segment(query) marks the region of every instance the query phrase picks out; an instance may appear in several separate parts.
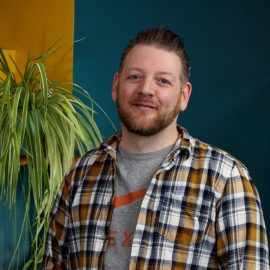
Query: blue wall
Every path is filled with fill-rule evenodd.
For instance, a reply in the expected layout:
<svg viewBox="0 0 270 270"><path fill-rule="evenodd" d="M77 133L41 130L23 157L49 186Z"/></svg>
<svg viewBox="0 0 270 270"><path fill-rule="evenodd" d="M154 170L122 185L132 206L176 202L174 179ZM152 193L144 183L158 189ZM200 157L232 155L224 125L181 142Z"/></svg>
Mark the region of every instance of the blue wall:
<svg viewBox="0 0 270 270"><path fill-rule="evenodd" d="M122 1L76 1L75 10L75 40L85 39L75 43L74 58L74 82L78 83L90 92L92 96L109 114L119 129L120 125L115 107L111 99L111 84L113 75L117 68L120 55L128 40L139 30L157 26L168 26L184 38L189 56L192 62L191 79L193 86L193 91L188 110L180 116L180 123L187 128L192 135L228 151L242 161L249 169L252 177L260 193L268 230L270 230L270 203L269 199L270 183L267 169L270 163L270 148L268 143L270 138L269 118L270 114L270 21L269 17L270 5L269 1L177 1ZM97 120L105 138L114 130L104 116L98 115Z"/></svg>

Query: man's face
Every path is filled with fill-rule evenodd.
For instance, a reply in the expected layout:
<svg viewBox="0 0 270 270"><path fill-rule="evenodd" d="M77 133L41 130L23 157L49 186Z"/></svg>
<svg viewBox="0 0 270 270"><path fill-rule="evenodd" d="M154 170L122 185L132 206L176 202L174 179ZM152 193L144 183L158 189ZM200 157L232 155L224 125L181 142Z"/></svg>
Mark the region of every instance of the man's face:
<svg viewBox="0 0 270 270"><path fill-rule="evenodd" d="M141 45L137 45L129 52L125 60L121 74L116 74L114 78L112 97L117 104L118 113L121 121L124 126L128 131L139 135L146 136L154 135L162 130L176 125L177 118L180 111L186 108L190 92L190 84L182 85L180 81L181 67L181 63L179 58L175 53L166 51L152 46Z"/></svg>

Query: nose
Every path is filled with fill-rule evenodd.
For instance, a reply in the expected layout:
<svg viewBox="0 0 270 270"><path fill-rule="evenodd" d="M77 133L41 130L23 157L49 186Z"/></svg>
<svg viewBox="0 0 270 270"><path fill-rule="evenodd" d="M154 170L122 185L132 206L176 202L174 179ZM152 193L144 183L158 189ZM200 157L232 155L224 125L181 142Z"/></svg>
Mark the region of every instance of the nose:
<svg viewBox="0 0 270 270"><path fill-rule="evenodd" d="M153 96L154 92L154 88L153 87L154 85L152 81L150 80L152 79L145 79L142 83L140 90L140 94L144 96Z"/></svg>

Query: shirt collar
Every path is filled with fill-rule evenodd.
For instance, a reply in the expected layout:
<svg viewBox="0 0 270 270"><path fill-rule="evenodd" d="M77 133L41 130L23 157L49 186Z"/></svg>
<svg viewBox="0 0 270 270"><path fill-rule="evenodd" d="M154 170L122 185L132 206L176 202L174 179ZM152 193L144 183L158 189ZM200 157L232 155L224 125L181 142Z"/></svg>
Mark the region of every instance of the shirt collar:
<svg viewBox="0 0 270 270"><path fill-rule="evenodd" d="M183 158L188 159L190 155L191 151L191 137L188 132L185 128L179 125L177 125L177 128L179 135L178 139L175 144L172 150L169 155L169 157L173 160L180 154Z"/></svg>
<svg viewBox="0 0 270 270"><path fill-rule="evenodd" d="M179 136L174 146L168 156L168 159L173 160L180 154L183 158L188 159L190 155L191 151L191 137L185 128L179 125L177 125L177 131L178 129ZM101 149L102 150L106 152L114 159L116 159L116 150L119 143L121 139L121 131L118 131L111 136L102 144Z"/></svg>

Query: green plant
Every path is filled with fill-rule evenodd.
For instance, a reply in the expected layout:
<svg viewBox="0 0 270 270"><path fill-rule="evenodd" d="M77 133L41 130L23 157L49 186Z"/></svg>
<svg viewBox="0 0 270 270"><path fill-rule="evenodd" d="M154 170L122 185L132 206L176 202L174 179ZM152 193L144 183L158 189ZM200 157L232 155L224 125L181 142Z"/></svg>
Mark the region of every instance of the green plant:
<svg viewBox="0 0 270 270"><path fill-rule="evenodd" d="M19 178L21 154L26 156L28 172L28 188L26 192L26 210L22 227L29 226L33 230L30 260L24 264L24 269L39 269L43 254L50 210L55 197L56 192L63 177L72 164L75 149L81 155L88 149L98 145L102 139L100 132L93 118L93 100L88 96L91 105L86 105L78 98L71 94L70 85L52 81L47 77L44 63L55 50L51 49L44 54L35 58L28 56L23 74L12 59L20 78L18 82L10 70L6 57L0 48L0 71L4 78L0 82L0 193L5 202L9 201L12 208L16 200L16 192ZM35 220L33 225L28 214L32 202L35 210ZM84 96L88 94L77 86L72 85L73 91L80 91ZM18 245L14 252L14 256L17 251ZM9 265L12 267L13 259Z"/></svg>

